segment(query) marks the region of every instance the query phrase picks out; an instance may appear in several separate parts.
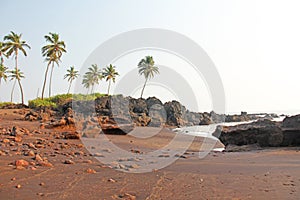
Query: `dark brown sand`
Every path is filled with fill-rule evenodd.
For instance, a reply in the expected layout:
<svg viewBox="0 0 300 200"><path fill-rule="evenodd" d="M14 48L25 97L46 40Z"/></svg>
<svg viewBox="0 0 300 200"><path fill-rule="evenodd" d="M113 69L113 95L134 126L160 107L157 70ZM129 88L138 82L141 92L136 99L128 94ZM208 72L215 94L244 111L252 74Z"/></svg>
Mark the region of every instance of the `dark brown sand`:
<svg viewBox="0 0 300 200"><path fill-rule="evenodd" d="M7 153L0 156L0 199L150 199L253 199L300 199L300 153L299 148L278 148L247 152L235 153L211 153L203 159L198 158L198 152L204 138L196 138L184 156L165 168L146 173L127 173L110 168L110 165L105 165L93 157L82 145L81 140L67 140L59 138L63 130L57 130L39 129L39 123L20 120L23 116L18 112L14 114L14 110L0 110L0 128L10 128L15 125L29 129L30 134L24 134L22 142L8 143L3 143L3 139L14 140L9 135L0 134L0 150ZM175 135L167 129L163 129L159 134L147 139L137 138L131 135L121 136L108 136L112 143L125 150L129 151L134 150L138 154L146 153L162 147L169 143ZM36 144L36 141L43 141L33 151L46 158L54 167L38 166L29 166L22 169L15 169L14 161L21 159L35 163L34 156L25 156L21 146L31 143ZM151 129L137 129L142 135ZM65 160L71 160L75 164L65 164ZM96 173L87 173L88 169L95 170ZM223 146L217 142L216 147Z"/></svg>

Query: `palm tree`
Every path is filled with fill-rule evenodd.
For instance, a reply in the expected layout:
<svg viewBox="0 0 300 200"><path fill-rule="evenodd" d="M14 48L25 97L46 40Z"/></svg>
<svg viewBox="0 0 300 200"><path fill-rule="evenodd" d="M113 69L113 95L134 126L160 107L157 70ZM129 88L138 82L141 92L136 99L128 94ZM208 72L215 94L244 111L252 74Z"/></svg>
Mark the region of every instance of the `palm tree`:
<svg viewBox="0 0 300 200"><path fill-rule="evenodd" d="M0 42L0 86L1 84L2 78L5 82L7 79L7 72L8 72L7 70L8 68L4 66L3 62L4 63L3 55L4 56L6 56L4 51L3 50L4 45L3 42Z"/></svg>
<svg viewBox="0 0 300 200"><path fill-rule="evenodd" d="M9 69L2 64L0 64L0 86L1 84L2 78L5 82L6 81L8 76L7 75L8 71L6 70Z"/></svg>
<svg viewBox="0 0 300 200"><path fill-rule="evenodd" d="M89 88L92 86L93 82L93 81L90 75L85 74L83 77L82 83L84 87L88 89L87 94L89 93Z"/></svg>
<svg viewBox="0 0 300 200"><path fill-rule="evenodd" d="M76 79L79 75L78 71L75 70L73 65L72 67L71 65L70 69L67 70L67 74L65 74L64 79L68 78L68 82L70 82L68 90L68 94L67 92L68 95L72 84L72 81Z"/></svg>
<svg viewBox="0 0 300 200"><path fill-rule="evenodd" d="M5 52L6 56L8 57L14 54L15 60L15 71L18 72L19 72L18 67L18 57L19 51L21 51L25 57L27 54L25 50L25 46L26 47L30 49L30 46L23 40L21 40L22 34L17 34L12 31L10 33L4 37L4 41L5 41L3 45L2 52ZM21 94L22 92L22 103L24 103L23 93L23 89L21 87L20 81L18 81L16 78L12 90L12 94L17 80L19 83Z"/></svg>
<svg viewBox="0 0 300 200"><path fill-rule="evenodd" d="M0 65L3 65L4 60L3 56L6 56L4 49L4 43L2 42L0 42Z"/></svg>
<svg viewBox="0 0 300 200"><path fill-rule="evenodd" d="M21 79L24 78L25 78L24 73L19 70L20 69L15 68L15 69L10 71L10 75L8 76L12 79L10 80L15 80L14 84L15 86L16 81L17 81L20 88L22 103L23 105L24 103L24 96L23 89L21 83ZM11 101L12 99L13 94L13 90L12 88L11 97ZM14 89L14 86L13 87Z"/></svg>
<svg viewBox="0 0 300 200"><path fill-rule="evenodd" d="M61 61L61 58L62 54L66 52L65 48L66 48L64 41L60 41L59 39L59 35L56 33L51 33L50 31L49 35L45 35L44 37L49 44L46 45L42 47L42 56L45 57L45 60L48 61L47 68L46 68L44 80L42 92L42 99L44 98L44 94L45 90L46 82L48 74L49 67L52 63L51 73L50 75L49 92L49 97L51 96L52 78L53 71L54 67L54 63L56 63L58 67L59 65L59 61Z"/></svg>
<svg viewBox="0 0 300 200"><path fill-rule="evenodd" d="M148 80L154 77L155 74L159 74L159 68L153 64L155 64L155 63L152 56L147 56L141 60L138 64L138 67L139 71L137 72L141 75L144 75L145 79L145 82L143 88L141 92L141 98L142 98L145 87Z"/></svg>
<svg viewBox="0 0 300 200"><path fill-rule="evenodd" d="M99 81L102 80L103 77L101 69L98 68L97 64L93 64L92 66L88 68L88 72L87 72L84 74L82 83L84 86L85 87L89 89L91 86L91 93L93 93L94 86L95 84L99 84Z"/></svg>
<svg viewBox="0 0 300 200"><path fill-rule="evenodd" d="M106 81L109 81L108 90L107 95L109 95L110 88L111 84L111 79L114 83L117 75L118 77L119 73L118 73L115 68L116 67L111 64L105 68L103 72L103 78L106 78Z"/></svg>

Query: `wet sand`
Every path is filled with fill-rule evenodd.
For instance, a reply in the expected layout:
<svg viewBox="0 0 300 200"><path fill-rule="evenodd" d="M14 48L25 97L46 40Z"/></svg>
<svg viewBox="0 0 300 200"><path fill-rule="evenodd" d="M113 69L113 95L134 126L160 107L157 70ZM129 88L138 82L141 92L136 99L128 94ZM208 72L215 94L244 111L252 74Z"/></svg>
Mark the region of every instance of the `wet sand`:
<svg viewBox="0 0 300 200"><path fill-rule="evenodd" d="M183 156L176 159L174 163L164 168L146 173L129 173L124 171L132 172L136 169L127 168L115 170L113 165L101 163L91 155L92 150L88 151L83 146L81 140L67 140L60 137L64 131L69 130L39 129L39 122L30 122L21 120L23 116L20 110L0 110L0 130L10 128L14 125L28 129L30 133L24 133L20 142L12 142L15 138L6 134L0 134L0 150L4 153L0 157L0 199L300 199L300 148L277 148L258 151L228 153L212 152L204 158L200 159L198 153L204 138L196 138ZM134 134L123 136L107 136L111 143L128 152L133 152L138 158L164 146L174 139L174 135L169 129L164 129L151 138L136 138ZM33 156L25 155L30 150L49 161L53 167L39 165ZM33 164L20 169L16 169L15 160L23 159ZM172 149L168 147L161 157L157 156L159 161L166 159L173 158ZM115 152L100 145L100 149L103 155L96 155L101 159ZM150 129L137 129L137 134L141 131L141 137L146 137ZM175 144L184 148L189 140ZM26 148L31 142L35 148ZM217 143L214 147L221 147L223 144ZM67 160L71 160L73 164L65 164ZM9 142L4 143L4 139L8 138ZM208 141L213 145L215 141ZM123 163L120 159L119 164Z"/></svg>

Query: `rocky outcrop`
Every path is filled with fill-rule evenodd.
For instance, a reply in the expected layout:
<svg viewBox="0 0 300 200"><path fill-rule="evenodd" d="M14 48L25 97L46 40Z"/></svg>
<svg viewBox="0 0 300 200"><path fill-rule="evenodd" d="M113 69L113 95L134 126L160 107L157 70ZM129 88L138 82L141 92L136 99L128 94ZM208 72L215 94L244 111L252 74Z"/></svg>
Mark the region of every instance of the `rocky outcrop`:
<svg viewBox="0 0 300 200"><path fill-rule="evenodd" d="M284 128L295 129L299 129L300 131L300 115L294 115L296 116L287 117L283 120L282 127Z"/></svg>
<svg viewBox="0 0 300 200"><path fill-rule="evenodd" d="M164 108L166 112L167 116L167 120L166 121L168 125L175 126L183 126L187 124L186 113L186 108L177 101L170 101L172 102L167 102L164 104Z"/></svg>
<svg viewBox="0 0 300 200"><path fill-rule="evenodd" d="M98 118L97 123L100 123L101 119L105 117L107 125L102 122L102 126L108 129L117 130L124 126L149 126L153 127L168 126L183 126L206 125L227 121L228 122L237 122L257 119L259 116L252 114L253 115L243 112L239 115L221 115L214 112L206 112L202 113L198 112L192 112L188 110L179 101L171 101L163 104L157 97L150 97L146 99L140 98L136 99L131 97L125 97L122 95L115 95L111 96L106 96L98 97L97 99L88 101L72 101L71 99L56 108L51 109L51 113L49 108L39 108L39 110L31 111L26 114L25 119L30 121L39 120L43 122L47 122L45 128L56 127L71 125L75 123L73 112L75 112L77 120L85 121L94 117Z"/></svg>
<svg viewBox="0 0 300 200"><path fill-rule="evenodd" d="M1 106L0 105L0 109L18 109L29 108L27 105L23 104L18 104L10 103L12 104L8 104Z"/></svg>
<svg viewBox="0 0 300 200"><path fill-rule="evenodd" d="M233 146L253 145L255 144L261 147L268 147L291 146L300 146L300 135L299 120L299 115L285 118L283 122L274 122L266 119L255 122L248 124L244 124L236 126L230 127L222 127L222 131L219 138L222 143L230 149Z"/></svg>
<svg viewBox="0 0 300 200"><path fill-rule="evenodd" d="M231 145L239 145L237 146L246 145L257 144L262 147L272 147L281 146L283 142L283 137L284 139L283 133L280 127L277 123L269 120L260 120L260 121L248 124L246 124L230 127L224 127L219 138L222 143L226 146L230 144Z"/></svg>
<svg viewBox="0 0 300 200"><path fill-rule="evenodd" d="M300 115L294 115L296 116L287 117L283 120L282 125L283 133L284 137L283 142L283 146L300 146Z"/></svg>

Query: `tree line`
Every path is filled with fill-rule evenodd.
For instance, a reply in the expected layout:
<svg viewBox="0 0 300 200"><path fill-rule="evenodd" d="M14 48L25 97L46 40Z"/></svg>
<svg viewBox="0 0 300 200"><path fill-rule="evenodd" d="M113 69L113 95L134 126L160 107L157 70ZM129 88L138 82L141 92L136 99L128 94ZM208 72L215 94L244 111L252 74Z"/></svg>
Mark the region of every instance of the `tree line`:
<svg viewBox="0 0 300 200"><path fill-rule="evenodd" d="M24 91L21 82L25 77L24 73L20 69L18 62L19 55L27 56L27 50L31 48L24 39L22 41L22 34L18 34L12 31L8 35L4 36L3 41L0 41L0 87L2 83L2 79L5 83L8 79L14 83L11 92L11 101L12 103L15 85L18 84L20 91L22 104L24 104ZM62 56L66 52L66 45L64 41L60 39L59 34L51 32L43 37L47 44L41 48L41 53L47 63L42 87L41 98L43 100L46 88L47 80L49 80L49 97L51 97L52 79L54 67L60 65ZM94 86L99 84L102 79L105 79L108 83L107 95L110 94L111 83L115 83L116 78L119 74L116 69L116 67L111 64L102 69L96 64L92 64L88 69L88 70L83 76L82 84L87 89L87 93L94 93ZM156 65L152 56L147 56L138 63L138 74L144 76L145 80L141 93L141 99L143 95L145 87L149 79L153 78L157 74L159 73L159 69ZM76 70L74 66L70 66L63 78L69 82L68 93L69 94L71 86L74 80L79 77L79 71ZM16 62L14 68L10 70L4 63L4 58L8 59L12 56ZM50 76L49 75L49 69L51 69Z"/></svg>

